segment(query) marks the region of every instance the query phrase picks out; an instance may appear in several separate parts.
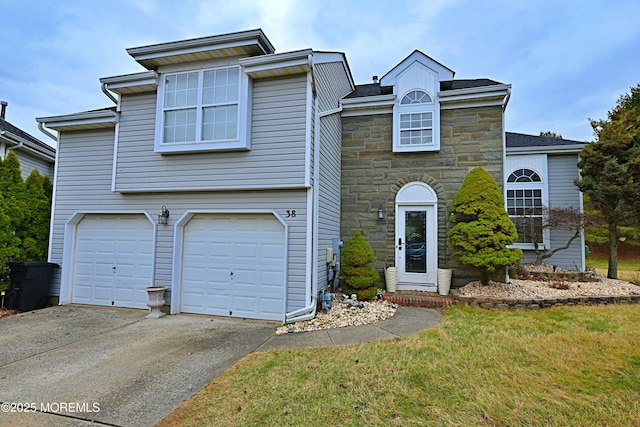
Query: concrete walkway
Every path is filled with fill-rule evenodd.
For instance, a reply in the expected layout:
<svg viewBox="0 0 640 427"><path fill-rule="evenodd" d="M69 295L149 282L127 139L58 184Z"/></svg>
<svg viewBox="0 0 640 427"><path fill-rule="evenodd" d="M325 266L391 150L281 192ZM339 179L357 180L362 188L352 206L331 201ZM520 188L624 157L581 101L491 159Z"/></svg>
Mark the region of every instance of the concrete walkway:
<svg viewBox="0 0 640 427"><path fill-rule="evenodd" d="M434 326L441 322L441 315L435 310L401 307L391 319L373 325L282 335L275 335L276 323L191 315L166 316L160 319L144 319L145 311L135 310L73 306L59 306L0 319L0 426L72 426L95 425L124 426L152 426L174 410L184 401L249 353L274 349L328 346L359 343L409 335Z"/></svg>

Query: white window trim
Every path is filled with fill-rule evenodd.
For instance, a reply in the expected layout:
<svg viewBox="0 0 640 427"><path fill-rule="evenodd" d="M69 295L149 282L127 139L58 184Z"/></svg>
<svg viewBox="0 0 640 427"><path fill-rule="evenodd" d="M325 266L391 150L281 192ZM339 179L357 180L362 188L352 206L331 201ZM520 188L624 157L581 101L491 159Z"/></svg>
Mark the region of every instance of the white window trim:
<svg viewBox="0 0 640 427"><path fill-rule="evenodd" d="M509 208L506 206L508 190L534 190L539 189L541 190L542 208L549 207L547 176L534 168L526 167L524 168L532 170L541 178L541 182L505 182L505 207ZM550 229L543 229L542 234L541 250L548 249L550 248ZM532 243L521 243L515 242L511 247L527 250L535 250L535 245ZM511 174L517 170L522 169L522 167L517 167L509 172L506 176L508 178ZM543 223L545 219L543 215Z"/></svg>
<svg viewBox="0 0 640 427"><path fill-rule="evenodd" d="M164 128L164 99L166 75L174 75L192 72L199 72L202 80L202 73L206 71L217 70L235 67L213 67L194 70L184 70L172 72L168 72L159 76L158 83L156 110L156 125L155 132L154 151L162 154L210 151L217 151L250 150L250 135L248 131L250 119L250 103L249 78L242 67L237 67L239 70L239 88L238 109L237 138L232 140L226 140L223 142L191 142L165 143L163 140ZM200 128L196 128L196 132L201 132ZM199 102L198 108L202 108Z"/></svg>
<svg viewBox="0 0 640 427"><path fill-rule="evenodd" d="M440 151L440 136L439 125L440 121L439 104L436 96L429 91L423 88L411 88L396 99L393 108L393 152L419 152ZM401 145L400 114L420 113L419 112L432 112L432 144L408 145ZM427 93L432 99L432 103L400 105L400 103L406 95L416 90L423 91Z"/></svg>

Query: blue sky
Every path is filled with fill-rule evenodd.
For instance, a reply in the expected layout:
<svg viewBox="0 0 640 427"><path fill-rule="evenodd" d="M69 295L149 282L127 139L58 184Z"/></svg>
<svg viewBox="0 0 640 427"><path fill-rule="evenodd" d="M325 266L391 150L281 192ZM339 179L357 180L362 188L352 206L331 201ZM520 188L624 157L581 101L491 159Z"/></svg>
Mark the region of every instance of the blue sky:
<svg viewBox="0 0 640 427"><path fill-rule="evenodd" d="M637 0L581 1L545 0L528 1L510 0L351 1L345 0L310 1L278 0L267 1L227 0L125 0L98 1L94 0L0 0L1 26L0 100L9 101L6 120L46 142L55 143L38 131L35 118L67 114L110 106L110 101L100 90L99 78L144 71L126 52L126 48L257 28L262 28L278 52L307 48L345 52L356 83L369 83L373 75L383 75L414 50L418 49L456 72L455 78L488 78L512 85L512 94L506 113L506 131L537 134L541 131L555 131L568 139L591 140L593 135L587 118L603 119L621 95L640 82L640 4Z"/></svg>

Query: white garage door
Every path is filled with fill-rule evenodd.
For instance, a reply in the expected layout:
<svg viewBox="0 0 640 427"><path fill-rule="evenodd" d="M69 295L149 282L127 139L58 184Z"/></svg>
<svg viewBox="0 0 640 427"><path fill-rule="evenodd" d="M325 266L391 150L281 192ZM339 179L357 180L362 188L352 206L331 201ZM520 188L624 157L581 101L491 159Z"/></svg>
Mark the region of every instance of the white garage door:
<svg viewBox="0 0 640 427"><path fill-rule="evenodd" d="M153 228L149 220L143 215L92 214L86 216L78 223L76 231L76 249L73 279L72 302L86 304L135 308L146 308L147 295L145 288L151 285L153 244Z"/></svg>
<svg viewBox="0 0 640 427"><path fill-rule="evenodd" d="M183 243L181 310L184 312L283 321L284 317L285 249L285 234L284 227L272 214L197 214L185 225Z"/></svg>

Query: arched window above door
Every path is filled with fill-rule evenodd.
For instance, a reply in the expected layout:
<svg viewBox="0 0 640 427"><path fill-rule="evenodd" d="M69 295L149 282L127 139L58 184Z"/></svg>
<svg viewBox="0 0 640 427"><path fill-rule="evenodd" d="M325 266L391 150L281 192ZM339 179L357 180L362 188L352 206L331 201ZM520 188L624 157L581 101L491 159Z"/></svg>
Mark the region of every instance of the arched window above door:
<svg viewBox="0 0 640 427"><path fill-rule="evenodd" d="M413 182L405 185L399 190L396 196L396 204L436 204L438 200L437 195L433 188L426 184L421 182Z"/></svg>

